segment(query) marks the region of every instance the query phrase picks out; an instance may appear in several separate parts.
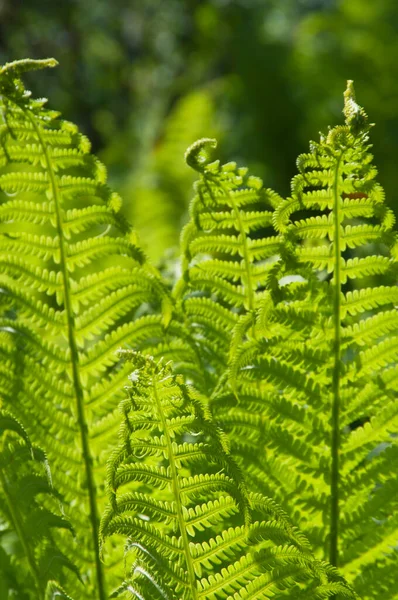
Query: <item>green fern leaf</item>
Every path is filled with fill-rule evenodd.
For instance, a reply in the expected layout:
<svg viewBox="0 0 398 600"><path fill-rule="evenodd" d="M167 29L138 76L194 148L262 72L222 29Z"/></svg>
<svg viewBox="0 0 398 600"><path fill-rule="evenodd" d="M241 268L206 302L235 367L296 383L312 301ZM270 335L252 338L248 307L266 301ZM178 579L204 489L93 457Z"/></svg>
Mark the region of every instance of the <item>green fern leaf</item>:
<svg viewBox="0 0 398 600"><path fill-rule="evenodd" d="M126 580L115 592L115 596L126 591L131 598L215 599L221 597L250 598L254 584L258 598L267 598L292 588L294 576L315 581L317 587L329 580L325 567L313 559L304 536L290 525L285 514L275 503L260 496L248 494L241 474L231 457L227 438L213 423L209 412L200 395L184 384L181 376L174 376L169 366L127 351L127 356L135 368L130 377L128 397L120 406L124 418L119 435L121 442L108 461L108 481L110 504L102 518L101 533L103 539L116 535L126 537Z"/></svg>
<svg viewBox="0 0 398 600"><path fill-rule="evenodd" d="M273 216L273 224L282 237L281 256L291 274L268 297L264 308L258 308L256 317L241 318L235 327L230 346L228 377L232 391L221 385L213 395L212 410L231 437L233 453L257 490L275 497L304 529L320 557L328 557L367 598L379 598L369 594L365 585L380 567L386 582L368 589L383 589L385 598L394 598L394 577L383 564L396 564L397 531L396 527L397 511L391 464L397 431L397 300L394 219L392 212L383 204L384 198L369 151L367 116L358 107L360 125L351 114L353 91L350 83L346 95L346 125L334 128L298 160L299 174L292 181L292 198L278 203Z"/></svg>
<svg viewBox="0 0 398 600"><path fill-rule="evenodd" d="M195 186L196 195L190 205L190 220L182 232L181 243L183 257L182 262L182 274L174 289L174 296L181 311L180 318L187 331L187 344L201 356L200 369L192 380L209 393L217 384L218 378L226 367L231 328L238 319L239 314L255 310L256 292L265 286L279 258L281 237L273 235L272 216L274 208L280 199L272 190L264 190L261 180L247 175L247 169L237 167L235 163L220 165L219 161L210 163L211 152L216 146L215 140L205 138L196 142L186 152L186 163L199 173L199 180Z"/></svg>
<svg viewBox="0 0 398 600"><path fill-rule="evenodd" d="M115 412L123 393L123 380L127 372L118 367L115 351L118 346L149 339L152 334L151 321L137 311L144 302L150 314L168 296L154 269L146 265L145 256L135 243L133 233L119 212L121 199L106 186L106 169L90 152L90 145L73 124L60 120L57 113L45 108L45 100L32 100L18 77L25 69L53 66L54 62L27 61L4 66L0 77L1 111L0 134L0 283L3 293L1 329L5 333L1 356L10 369L1 373L4 405L10 406L37 443L45 446L54 469L55 483L65 497L65 509L74 523L79 542L77 549L65 537L65 551L76 555L76 561L88 578L85 588L71 589L71 593L80 598L91 597L95 592L100 600L106 599L105 575L98 553L98 517L103 496L104 455L108 441L115 431ZM159 337L165 329L158 320Z"/></svg>

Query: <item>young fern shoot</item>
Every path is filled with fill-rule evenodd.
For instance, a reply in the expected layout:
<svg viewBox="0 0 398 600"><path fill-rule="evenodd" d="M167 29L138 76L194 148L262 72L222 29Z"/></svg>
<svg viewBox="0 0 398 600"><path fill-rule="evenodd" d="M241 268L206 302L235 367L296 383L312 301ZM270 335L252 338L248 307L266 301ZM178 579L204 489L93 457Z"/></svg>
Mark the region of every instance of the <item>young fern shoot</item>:
<svg viewBox="0 0 398 600"><path fill-rule="evenodd" d="M264 600L277 595L291 597L301 593L305 584L315 597L323 598L339 591L353 598L349 589L332 569L313 559L305 537L291 525L285 514L273 501L258 494L249 494L240 471L232 458L226 436L213 422L205 402L194 389L184 384L181 376L172 374L171 366L129 351L124 352L133 365L127 399L120 404L123 420L119 434L121 442L108 461L108 481L110 504L102 517L101 534L103 540L118 533L126 538L126 577L114 595L126 593L128 598L159 600L215 600L219 598Z"/></svg>
<svg viewBox="0 0 398 600"><path fill-rule="evenodd" d="M216 140L203 138L189 147L185 156L188 165L199 173L199 179L195 185L195 195L190 206L190 218L181 235L182 275L175 287L174 296L183 313L186 326L189 330L202 358L202 364L209 376L206 381L206 392L210 394L227 366L230 335L241 315L254 311L262 296L255 292L263 289L278 257L281 238L275 234L272 224L273 209L281 199L271 189L264 189L261 179L249 175L247 169L239 167L233 162L221 166L220 160L210 161L216 145Z"/></svg>

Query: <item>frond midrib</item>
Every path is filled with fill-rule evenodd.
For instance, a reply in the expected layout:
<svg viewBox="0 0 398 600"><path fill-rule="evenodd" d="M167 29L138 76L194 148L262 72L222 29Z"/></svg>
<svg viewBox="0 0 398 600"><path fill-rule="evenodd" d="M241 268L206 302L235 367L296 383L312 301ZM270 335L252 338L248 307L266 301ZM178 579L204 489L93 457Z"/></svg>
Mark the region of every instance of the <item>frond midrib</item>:
<svg viewBox="0 0 398 600"><path fill-rule="evenodd" d="M192 600L198 600L195 572L192 558L189 546L189 542L183 512L183 508L181 500L181 492L177 470L177 466L175 462L172 442L169 434L166 420L163 411L156 384L156 378L153 379L153 386L154 398L156 403L159 416L165 438L168 454L168 458L173 492L173 496L175 500L176 508L176 513L182 541L187 569L189 584L192 596Z"/></svg>
<svg viewBox="0 0 398 600"><path fill-rule="evenodd" d="M329 558L331 564L337 567L338 559L339 525L339 476L340 414L340 389L341 367L341 254L340 240L341 227L340 220L340 200L339 185L340 167L344 154L344 149L339 156L335 168L333 188L334 210L334 236L333 240L335 261L333 277L334 298L333 313L334 337L334 345L333 349L334 361L332 384L332 391L333 395L331 420L332 426L332 433L331 454L332 458L331 475L330 553Z"/></svg>

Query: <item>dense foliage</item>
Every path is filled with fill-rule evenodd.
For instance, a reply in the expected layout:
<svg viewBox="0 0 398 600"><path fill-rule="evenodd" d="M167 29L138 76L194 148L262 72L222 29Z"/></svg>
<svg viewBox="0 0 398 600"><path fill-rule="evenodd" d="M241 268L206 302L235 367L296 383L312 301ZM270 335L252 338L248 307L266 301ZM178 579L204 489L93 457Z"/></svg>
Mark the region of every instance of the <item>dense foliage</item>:
<svg viewBox="0 0 398 600"><path fill-rule="evenodd" d="M397 420L397 243L393 212L387 208L370 152L368 116L356 101L351 81L344 97L345 124L332 129L298 159L299 174L293 179L291 197L283 198L234 163L211 161L217 142L205 137L189 147L185 160L198 177L188 219L181 236L181 270L166 256L159 271L148 261L121 210L121 199L107 187L105 167L90 153L89 141L41 100L32 99L20 80L23 73L56 65L53 60L8 63L0 70L0 283L1 289L0 368L0 591L5 599L95 598L180 599L355 598L397 600ZM172 170L164 149L163 170Z"/></svg>

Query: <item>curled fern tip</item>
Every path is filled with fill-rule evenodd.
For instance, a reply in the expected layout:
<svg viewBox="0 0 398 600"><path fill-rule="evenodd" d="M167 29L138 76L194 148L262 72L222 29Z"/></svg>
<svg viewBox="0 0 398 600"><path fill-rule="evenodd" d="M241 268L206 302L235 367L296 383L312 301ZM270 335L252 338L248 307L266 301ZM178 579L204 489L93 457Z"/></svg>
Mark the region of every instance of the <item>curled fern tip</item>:
<svg viewBox="0 0 398 600"><path fill-rule="evenodd" d="M187 150L185 154L185 158L186 162L190 167L199 172L202 172L204 168L211 160L212 152L217 146L217 140L210 138L202 138L193 143Z"/></svg>

